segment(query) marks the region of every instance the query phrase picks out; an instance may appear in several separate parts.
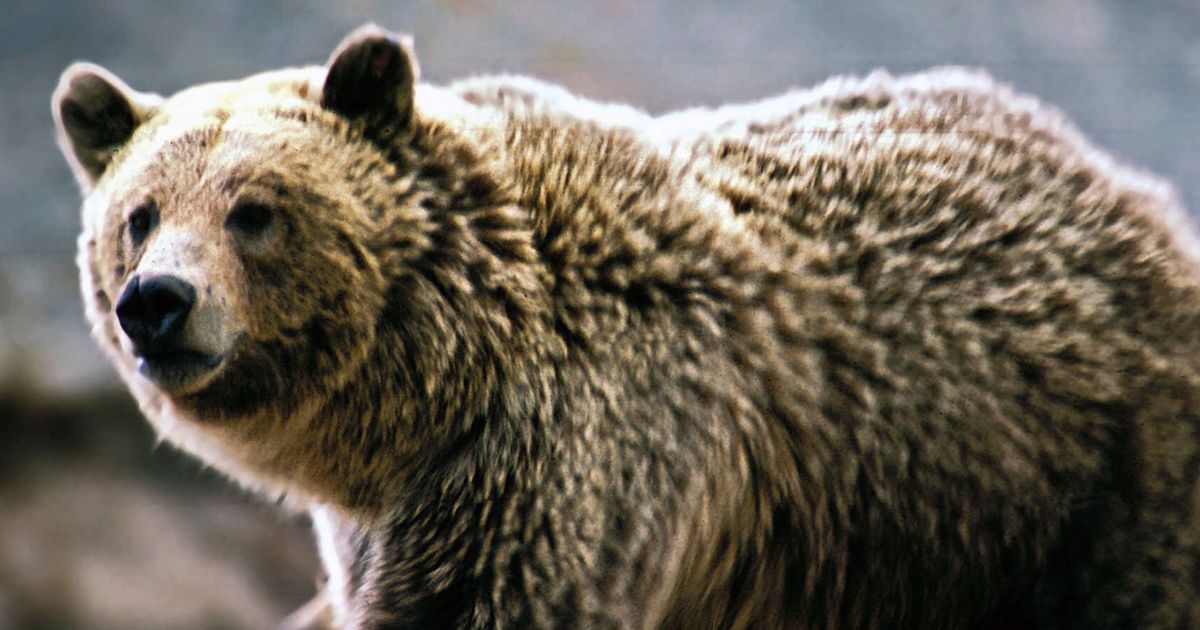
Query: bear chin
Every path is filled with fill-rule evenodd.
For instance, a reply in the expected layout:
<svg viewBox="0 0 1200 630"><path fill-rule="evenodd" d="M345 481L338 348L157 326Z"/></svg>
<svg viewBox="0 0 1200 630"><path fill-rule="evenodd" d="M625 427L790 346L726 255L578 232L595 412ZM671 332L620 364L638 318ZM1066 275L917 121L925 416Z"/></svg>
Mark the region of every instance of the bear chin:
<svg viewBox="0 0 1200 630"><path fill-rule="evenodd" d="M189 350L179 350L167 353L147 354L137 357L137 370L139 374L150 381L165 393L175 395L194 393L209 384L216 376L225 362L223 355L211 355Z"/></svg>

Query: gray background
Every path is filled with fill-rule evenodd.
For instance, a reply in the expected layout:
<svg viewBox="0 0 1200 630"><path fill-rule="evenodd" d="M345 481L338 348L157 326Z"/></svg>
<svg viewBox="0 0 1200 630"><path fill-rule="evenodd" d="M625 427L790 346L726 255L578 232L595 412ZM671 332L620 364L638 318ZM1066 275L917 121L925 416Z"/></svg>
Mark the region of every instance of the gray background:
<svg viewBox="0 0 1200 630"><path fill-rule="evenodd" d="M137 89L167 93L198 82L231 78L274 67L321 62L346 32L367 20L414 34L424 79L441 83L472 74L502 71L537 75L594 98L630 102L653 111L766 96L842 73L862 73L881 66L898 73L947 63L976 66L1061 108L1097 143L1124 160L1162 174L1175 183L1186 206L1200 210L1200 114L1200 1L1114 1L1080 0L945 2L926 0L858 2L524 2L373 2L368 0L273 2L60 1L6 0L0 3L0 90L7 114L0 119L0 627L262 627L311 592L315 571L304 523L246 499L201 467L163 447L158 449L85 332L73 262L79 195L54 143L48 100L59 73L71 60L88 59L110 68Z"/></svg>

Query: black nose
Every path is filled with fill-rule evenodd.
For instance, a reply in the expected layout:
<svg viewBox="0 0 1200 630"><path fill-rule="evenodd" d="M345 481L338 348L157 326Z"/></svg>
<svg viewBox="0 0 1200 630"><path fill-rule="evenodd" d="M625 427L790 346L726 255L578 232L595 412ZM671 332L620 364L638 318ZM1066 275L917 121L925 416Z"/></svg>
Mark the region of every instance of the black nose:
<svg viewBox="0 0 1200 630"><path fill-rule="evenodd" d="M158 275L143 278L136 275L129 281L118 299L115 311L121 327L139 349L145 349L164 342L182 328L195 302L196 292L192 285L172 275Z"/></svg>

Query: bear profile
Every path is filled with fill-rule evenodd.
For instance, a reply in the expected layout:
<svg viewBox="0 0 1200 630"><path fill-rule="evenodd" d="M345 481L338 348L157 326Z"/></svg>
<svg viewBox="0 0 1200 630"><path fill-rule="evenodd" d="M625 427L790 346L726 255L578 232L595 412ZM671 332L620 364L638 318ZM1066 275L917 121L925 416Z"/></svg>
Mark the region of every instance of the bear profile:
<svg viewBox="0 0 1200 630"><path fill-rule="evenodd" d="M1200 442L1200 279L1192 234L1169 188L1096 150L1057 113L974 72L946 68L903 77L844 78L761 102L651 116L632 107L589 101L533 79L488 76L439 87L421 82L411 40L368 25L346 37L325 66L289 69L190 88L167 98L135 91L103 68L81 63L66 70L52 100L60 145L84 193L78 263L92 332L161 437L257 492L312 515L327 579L320 598L288 621L289 627L954 628L972 627L1193 628L1200 624Z"/></svg>

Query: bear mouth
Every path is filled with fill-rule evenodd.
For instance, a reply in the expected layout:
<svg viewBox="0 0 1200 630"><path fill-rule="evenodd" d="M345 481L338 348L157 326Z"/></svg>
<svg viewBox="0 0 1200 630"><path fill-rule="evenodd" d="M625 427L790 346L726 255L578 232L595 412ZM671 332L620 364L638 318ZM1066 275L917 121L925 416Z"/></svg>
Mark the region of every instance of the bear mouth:
<svg viewBox="0 0 1200 630"><path fill-rule="evenodd" d="M223 362L223 356L208 354L188 349L178 348L167 350L160 349L136 353L138 372L164 390L175 393L198 388L212 375Z"/></svg>

